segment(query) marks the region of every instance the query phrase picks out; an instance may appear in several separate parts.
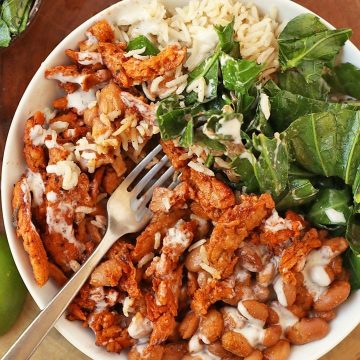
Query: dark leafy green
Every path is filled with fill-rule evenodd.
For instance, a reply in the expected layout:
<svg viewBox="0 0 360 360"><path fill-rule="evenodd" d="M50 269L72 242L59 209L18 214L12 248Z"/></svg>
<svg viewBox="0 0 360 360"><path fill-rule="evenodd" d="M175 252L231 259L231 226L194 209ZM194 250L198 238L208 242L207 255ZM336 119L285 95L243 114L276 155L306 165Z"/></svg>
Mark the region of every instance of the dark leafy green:
<svg viewBox="0 0 360 360"><path fill-rule="evenodd" d="M355 179L356 173L360 163L360 112L347 110L340 110L342 111L313 114L302 117L293 122L286 131L286 138L290 145L292 155L294 156L298 164L309 171L319 175L330 176L337 176L344 180L345 183L352 185Z"/></svg>
<svg viewBox="0 0 360 360"><path fill-rule="evenodd" d="M271 139L260 133L258 136L253 135L253 143L254 147L260 154L254 166L254 170L261 192L268 192L277 200L287 187L289 163L288 158L288 154L286 142L279 137Z"/></svg>
<svg viewBox="0 0 360 360"><path fill-rule="evenodd" d="M281 199L276 206L278 210L286 210L286 209L298 207L302 205L307 204L314 200L318 192L318 189L314 188L311 182L307 179L295 179L290 182L288 191Z"/></svg>
<svg viewBox="0 0 360 360"><path fill-rule="evenodd" d="M217 98L218 82L219 63L220 49L210 57L197 66L193 71L189 73L188 80L188 86L194 81L202 77L205 79L207 87L207 92L204 101L207 102L213 100ZM196 92L193 91L188 94L187 93L185 101L187 105L197 102L198 96Z"/></svg>
<svg viewBox="0 0 360 360"><path fill-rule="evenodd" d="M356 174L353 185L352 184L352 189L354 200L354 201L356 204L360 204L360 168L358 168Z"/></svg>
<svg viewBox="0 0 360 360"><path fill-rule="evenodd" d="M265 114L264 111L267 112L263 107L268 107L269 111L271 106L268 96L264 93L260 93L260 99L257 106L256 113L254 117L250 122L246 130L246 132L258 132L262 133L266 136L268 137L272 137L273 135L273 131L269 122L268 115L270 114Z"/></svg>
<svg viewBox="0 0 360 360"><path fill-rule="evenodd" d="M330 91L330 87L322 77L320 77L316 80L307 82L303 74L299 72L292 70L288 70L279 74L279 85L281 89L308 98L320 100L326 100Z"/></svg>
<svg viewBox="0 0 360 360"><path fill-rule="evenodd" d="M322 101L298 95L285 90L282 90L276 86L273 82L269 82L265 85L264 89L269 96L271 105L271 115L270 122L275 131L283 131L295 120L305 115L309 114L335 110L348 109L355 110L360 108L355 104L354 105L345 103L334 103Z"/></svg>
<svg viewBox="0 0 360 360"><path fill-rule="evenodd" d="M257 64L255 61L241 60L243 59L237 60L228 55L223 53L220 58L220 62L221 70L223 78L223 83L226 89L234 91L238 94L247 94L250 89L256 81L258 77L261 72L262 66Z"/></svg>
<svg viewBox="0 0 360 360"><path fill-rule="evenodd" d="M353 252L353 251L350 250L346 252L346 255L345 260L346 260L345 264L350 270L350 282L352 290L360 289L360 258L359 254Z"/></svg>
<svg viewBox="0 0 360 360"><path fill-rule="evenodd" d="M187 123L187 124L182 135L181 136L180 141L180 145L185 148L190 146L193 144L194 138L194 123L192 119L190 119Z"/></svg>
<svg viewBox="0 0 360 360"><path fill-rule="evenodd" d="M350 216L348 220L346 232L346 237L352 250L357 253L360 253L360 215L355 208Z"/></svg>
<svg viewBox="0 0 360 360"><path fill-rule="evenodd" d="M215 29L219 38L221 49L223 51L226 53L230 53L232 52L235 45L236 44L234 40L234 18L229 24L225 26L220 26L222 25L215 26Z"/></svg>
<svg viewBox="0 0 360 360"><path fill-rule="evenodd" d="M212 139L208 137L199 129L197 129L194 136L194 143L204 146L208 147L211 150L223 152L227 149L226 148L220 141Z"/></svg>
<svg viewBox="0 0 360 360"><path fill-rule="evenodd" d="M351 196L349 190L347 189L340 190L336 189L322 189L319 194L316 200L307 214L307 218L314 224L318 226L339 226L337 225L346 226L347 220L351 214L351 207L349 206L351 202Z"/></svg>
<svg viewBox="0 0 360 360"><path fill-rule="evenodd" d="M242 156L237 157L233 160L231 165L236 174L240 175L240 183L241 187L245 187L244 189L248 193L255 192L259 190L259 184L256 178L254 171L254 166L256 159L252 153L246 151L247 157L240 157Z"/></svg>
<svg viewBox="0 0 360 360"><path fill-rule="evenodd" d="M158 48L145 36L143 35L139 35L139 36L135 38L128 43L127 50L128 51L145 48L145 51L141 54L144 55L156 55L160 52Z"/></svg>
<svg viewBox="0 0 360 360"><path fill-rule="evenodd" d="M311 178L316 176L315 174L305 170L300 167L292 162L289 167L289 178L292 180L296 180L300 178Z"/></svg>
<svg viewBox="0 0 360 360"><path fill-rule="evenodd" d="M329 74L325 76L326 81L329 83L334 91L339 93L351 96L357 99L360 99L360 69L352 64L348 63L345 63L335 66Z"/></svg>
<svg viewBox="0 0 360 360"><path fill-rule="evenodd" d="M279 44L279 56L282 70L296 67L307 61L319 61L331 67L335 57L339 52L344 43L348 40L352 33L351 29L346 29L330 30L321 22L319 18L311 14L304 14L295 18L289 22L280 35L278 40ZM318 63L316 66L320 66Z"/></svg>

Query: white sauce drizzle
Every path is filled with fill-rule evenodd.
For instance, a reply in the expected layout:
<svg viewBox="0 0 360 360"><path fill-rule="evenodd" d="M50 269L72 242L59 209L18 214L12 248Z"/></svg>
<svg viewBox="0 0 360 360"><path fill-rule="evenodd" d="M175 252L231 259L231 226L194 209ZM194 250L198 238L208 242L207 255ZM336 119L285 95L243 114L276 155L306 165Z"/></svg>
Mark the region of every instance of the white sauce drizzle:
<svg viewBox="0 0 360 360"><path fill-rule="evenodd" d="M271 216L264 222L264 228L265 230L270 232L275 233L282 230L292 230L292 224L291 220L285 219L279 216L276 210L274 209Z"/></svg>
<svg viewBox="0 0 360 360"><path fill-rule="evenodd" d="M311 251L309 255L307 256L305 265L302 271L304 278L304 284L309 292L313 297L314 301L318 300L323 293L327 290L327 286L332 282L324 268L326 266L329 264L334 255L330 247L324 246L319 249Z"/></svg>
<svg viewBox="0 0 360 360"><path fill-rule="evenodd" d="M235 144L242 144L240 131L241 129L241 123L238 119L234 118L235 119L225 121L224 119L219 121L220 126L221 125L220 129L217 130L217 133L226 136L231 136Z"/></svg>
<svg viewBox="0 0 360 360"><path fill-rule="evenodd" d="M78 114L81 115L95 100L96 102L96 94L94 89L92 88L91 90L85 91L81 89L79 89L74 92L67 95L67 107L70 108L75 108Z"/></svg>
<svg viewBox="0 0 360 360"><path fill-rule="evenodd" d="M279 320L279 324L281 327L284 334L286 330L286 329L296 324L299 320L293 313L284 307L279 303L278 302L274 302L271 304L271 308L278 314Z"/></svg>
<svg viewBox="0 0 360 360"><path fill-rule="evenodd" d="M34 173L30 170L29 169L26 175L26 178L30 191L32 194L32 201L35 206L40 206L43 202L43 197L45 190L45 186L42 177L40 173Z"/></svg>
<svg viewBox="0 0 360 360"><path fill-rule="evenodd" d="M274 290L277 296L277 298L279 302L282 306L288 306L287 299L284 290L284 283L280 274L275 279L273 285Z"/></svg>
<svg viewBox="0 0 360 360"><path fill-rule="evenodd" d="M324 210L329 220L334 223L340 224L344 224L347 222L343 213L336 210L332 208L329 208Z"/></svg>

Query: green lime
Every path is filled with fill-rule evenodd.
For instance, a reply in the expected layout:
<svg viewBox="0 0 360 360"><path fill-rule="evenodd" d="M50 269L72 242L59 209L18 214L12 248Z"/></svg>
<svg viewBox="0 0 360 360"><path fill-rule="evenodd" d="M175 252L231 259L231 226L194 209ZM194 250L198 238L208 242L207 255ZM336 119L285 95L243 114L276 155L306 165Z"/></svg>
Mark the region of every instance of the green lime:
<svg viewBox="0 0 360 360"><path fill-rule="evenodd" d="M26 288L17 269L9 248L7 240L5 235L0 235L0 336L6 333L12 326L15 322L23 307L26 298L27 292Z"/></svg>

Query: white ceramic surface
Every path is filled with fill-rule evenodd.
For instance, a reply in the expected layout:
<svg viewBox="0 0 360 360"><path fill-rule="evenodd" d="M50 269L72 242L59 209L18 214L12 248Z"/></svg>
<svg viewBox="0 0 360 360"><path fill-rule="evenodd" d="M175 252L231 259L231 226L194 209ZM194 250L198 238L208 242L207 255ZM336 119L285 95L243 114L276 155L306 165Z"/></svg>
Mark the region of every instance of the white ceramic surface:
<svg viewBox="0 0 360 360"><path fill-rule="evenodd" d="M25 165L22 153L23 147L23 133L25 120L35 111L51 105L52 100L60 96L60 92L55 83L44 78L44 72L46 68L68 62L67 58L64 54L64 50L68 48L76 48L78 42L84 39L84 33L95 21L106 18L111 22L121 10L122 3L117 3L96 15L77 28L58 45L41 65L26 90L15 113L8 136L4 154L1 187L4 222L12 253L21 275L30 293L40 308L45 306L58 290L54 283L50 281L41 289L35 283L29 261L21 242L16 238L12 220L11 200L13 186L25 169ZM336 319L331 322L331 330L328 336L322 340L299 347L293 347L290 360L313 360L317 359L329 351L348 335L360 321L360 290L352 295L348 300L339 310ZM127 355L110 354L95 345L95 338L91 330L83 329L80 322L69 322L63 316L58 322L56 327L64 337L80 350L91 358L96 360L113 359L125 359ZM298 15L309 11L303 7L296 4L289 0L252 0L262 11L269 11L274 5L278 10L281 21L287 21ZM347 42L343 54L343 60L351 62L360 67L360 52L352 43ZM186 4L189 0L165 0L170 7ZM124 2L135 0L124 0Z"/></svg>

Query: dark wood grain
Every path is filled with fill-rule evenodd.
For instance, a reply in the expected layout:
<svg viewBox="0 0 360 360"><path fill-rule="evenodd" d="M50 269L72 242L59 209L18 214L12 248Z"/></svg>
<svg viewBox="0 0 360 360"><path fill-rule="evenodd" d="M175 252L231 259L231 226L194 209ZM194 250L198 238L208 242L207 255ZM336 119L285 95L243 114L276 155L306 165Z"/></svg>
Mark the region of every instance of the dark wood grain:
<svg viewBox="0 0 360 360"><path fill-rule="evenodd" d="M37 16L27 32L8 49L0 52L0 150L3 154L6 138L13 114L27 85L41 63L58 43L75 28L85 20L99 11L117 1L111 0L44 0ZM298 0L297 2L317 13L337 27L351 27L354 31L352 41L360 48L360 29L359 25L360 5L360 0ZM360 327L334 350L326 356L323 360L338 360L343 359L352 360L359 359L357 339L359 335ZM3 231L3 224L0 219L0 231ZM0 162L2 163L2 156Z"/></svg>

